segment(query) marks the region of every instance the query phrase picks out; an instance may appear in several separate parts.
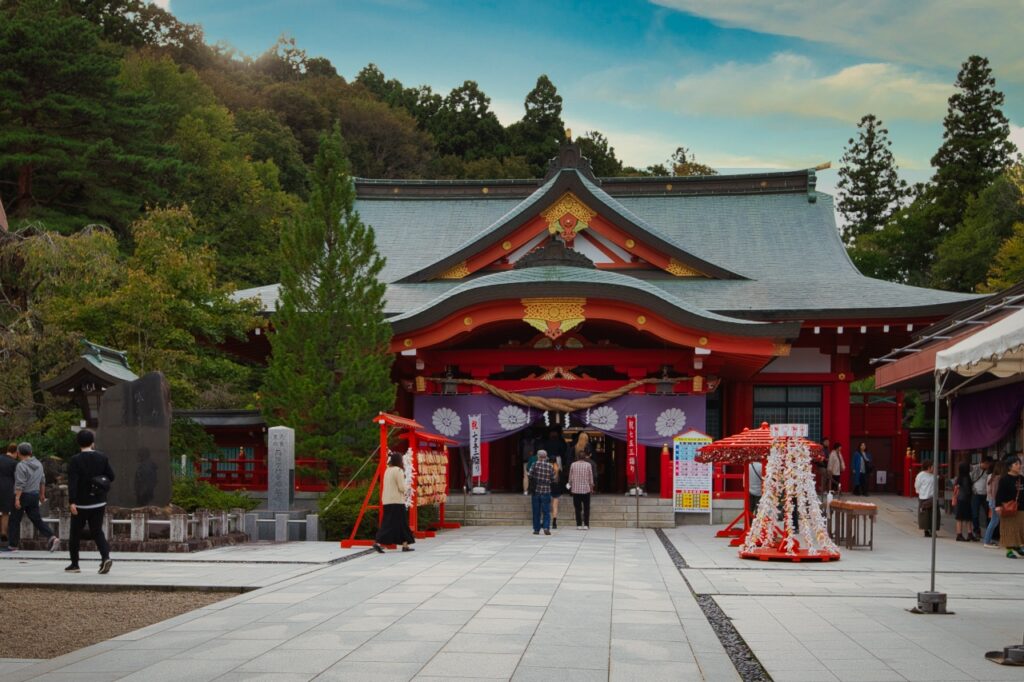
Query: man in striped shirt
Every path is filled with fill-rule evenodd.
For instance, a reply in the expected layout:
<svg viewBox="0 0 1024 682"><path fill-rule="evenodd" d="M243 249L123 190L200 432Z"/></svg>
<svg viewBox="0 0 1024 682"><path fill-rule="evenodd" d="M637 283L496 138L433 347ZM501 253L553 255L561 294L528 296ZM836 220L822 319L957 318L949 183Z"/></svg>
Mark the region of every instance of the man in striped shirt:
<svg viewBox="0 0 1024 682"><path fill-rule="evenodd" d="M537 463L530 469L529 476L534 484L532 502L533 534L538 535L542 527L545 535L550 535L551 505L551 490L555 479L553 466L549 463L547 450L537 450Z"/></svg>
<svg viewBox="0 0 1024 682"><path fill-rule="evenodd" d="M571 465L569 473L569 483L574 505L576 525L578 530L589 530L591 493L594 487L593 467L591 463L589 453L585 453Z"/></svg>

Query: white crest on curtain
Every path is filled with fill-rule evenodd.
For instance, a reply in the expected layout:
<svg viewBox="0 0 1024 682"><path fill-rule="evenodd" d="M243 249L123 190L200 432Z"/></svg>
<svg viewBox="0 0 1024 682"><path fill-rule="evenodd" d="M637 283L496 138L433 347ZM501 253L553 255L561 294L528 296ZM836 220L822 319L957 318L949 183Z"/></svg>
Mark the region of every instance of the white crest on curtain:
<svg viewBox="0 0 1024 682"><path fill-rule="evenodd" d="M590 412L588 423L602 430L613 430L618 423L620 417L615 409L607 405L603 405Z"/></svg>
<svg viewBox="0 0 1024 682"><path fill-rule="evenodd" d="M527 413L519 407L514 405L507 405L498 412L497 420L502 429L510 431L519 429L527 425L529 419Z"/></svg>
<svg viewBox="0 0 1024 682"><path fill-rule="evenodd" d="M442 407L435 410L432 416L432 422L435 428L440 434L451 437L457 435L461 430L461 418L455 411L447 407Z"/></svg>
<svg viewBox="0 0 1024 682"><path fill-rule="evenodd" d="M670 408L665 410L658 416L655 426L657 432L660 436L667 437L673 437L681 432L686 423L686 416L684 411L678 408Z"/></svg>

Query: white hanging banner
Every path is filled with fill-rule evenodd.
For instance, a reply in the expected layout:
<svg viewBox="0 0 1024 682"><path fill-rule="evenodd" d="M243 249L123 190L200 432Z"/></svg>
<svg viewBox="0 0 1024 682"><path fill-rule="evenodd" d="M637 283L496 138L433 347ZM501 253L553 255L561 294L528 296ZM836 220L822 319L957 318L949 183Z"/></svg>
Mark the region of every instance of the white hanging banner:
<svg viewBox="0 0 1024 682"><path fill-rule="evenodd" d="M469 427L469 446L471 462L471 476L478 478L481 476L481 425L482 415L468 415Z"/></svg>

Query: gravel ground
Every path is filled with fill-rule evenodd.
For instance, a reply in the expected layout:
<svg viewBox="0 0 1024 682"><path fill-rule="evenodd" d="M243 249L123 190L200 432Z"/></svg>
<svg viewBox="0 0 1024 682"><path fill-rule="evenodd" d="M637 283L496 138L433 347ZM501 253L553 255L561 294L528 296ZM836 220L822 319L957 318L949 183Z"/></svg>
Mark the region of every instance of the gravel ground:
<svg viewBox="0 0 1024 682"><path fill-rule="evenodd" d="M51 588L2 587L0 593L0 658L52 658L167 619L235 595L223 592L132 590L104 591L66 590Z"/></svg>

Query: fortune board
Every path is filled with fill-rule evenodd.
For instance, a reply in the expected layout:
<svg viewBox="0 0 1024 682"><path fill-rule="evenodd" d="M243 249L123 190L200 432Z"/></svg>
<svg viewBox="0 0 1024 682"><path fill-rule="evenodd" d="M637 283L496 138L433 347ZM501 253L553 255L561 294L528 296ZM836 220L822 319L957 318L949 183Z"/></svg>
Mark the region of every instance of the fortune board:
<svg viewBox="0 0 1024 682"><path fill-rule="evenodd" d="M687 513L711 513L712 495L713 464L697 462L695 458L699 448L712 442L711 437L697 431L692 430L673 439L673 498L675 511Z"/></svg>

